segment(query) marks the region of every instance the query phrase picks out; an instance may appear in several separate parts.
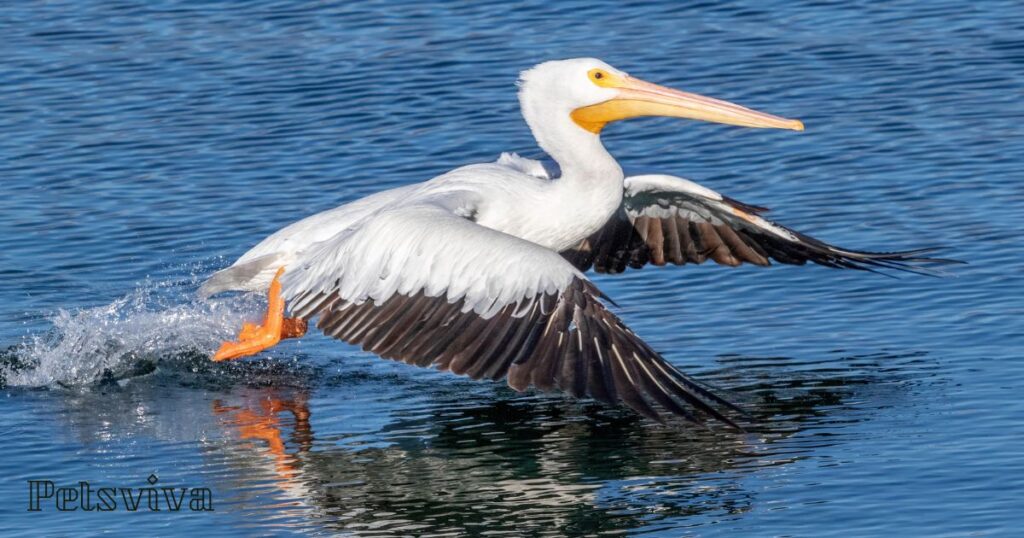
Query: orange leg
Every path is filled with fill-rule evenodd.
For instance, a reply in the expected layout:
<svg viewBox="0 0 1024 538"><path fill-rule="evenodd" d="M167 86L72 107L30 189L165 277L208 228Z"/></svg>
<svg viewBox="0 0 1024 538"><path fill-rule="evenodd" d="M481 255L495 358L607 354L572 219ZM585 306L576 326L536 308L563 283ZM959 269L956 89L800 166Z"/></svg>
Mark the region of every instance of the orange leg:
<svg viewBox="0 0 1024 538"><path fill-rule="evenodd" d="M280 278L284 271L283 266L277 272L271 283L268 295L268 307L262 325L256 325L248 322L244 323L239 335L237 342L224 342L213 357L213 361L220 361L229 360L256 354L277 344L281 339L299 337L304 335L307 327L305 320L294 318L284 318L284 302L281 296Z"/></svg>

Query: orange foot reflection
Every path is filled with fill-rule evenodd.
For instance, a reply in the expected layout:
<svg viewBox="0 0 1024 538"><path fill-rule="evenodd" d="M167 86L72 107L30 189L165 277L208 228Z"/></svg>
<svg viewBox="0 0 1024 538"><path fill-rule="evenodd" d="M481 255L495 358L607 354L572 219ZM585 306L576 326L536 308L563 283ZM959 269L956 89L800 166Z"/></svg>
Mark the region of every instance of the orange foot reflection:
<svg viewBox="0 0 1024 538"><path fill-rule="evenodd" d="M213 412L218 415L225 415L228 423L236 429L241 440L256 440L265 442L269 453L275 458L275 473L286 483L295 476L297 471L294 465L295 457L287 453L285 443L282 437L281 422L279 415L282 411L289 411L295 416L294 436L300 442L299 452L307 450L311 437L308 408L304 397L298 397L293 400L283 400L273 396L261 400L259 410L225 405L219 400L213 401Z"/></svg>

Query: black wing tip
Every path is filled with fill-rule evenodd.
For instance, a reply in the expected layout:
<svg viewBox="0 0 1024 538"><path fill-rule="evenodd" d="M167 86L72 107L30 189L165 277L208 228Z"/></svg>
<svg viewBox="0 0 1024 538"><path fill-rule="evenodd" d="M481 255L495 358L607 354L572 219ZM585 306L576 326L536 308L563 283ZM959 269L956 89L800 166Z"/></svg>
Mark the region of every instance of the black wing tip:
<svg viewBox="0 0 1024 538"><path fill-rule="evenodd" d="M896 251L880 252L848 250L830 246L830 249L848 256L868 259L894 261L927 263L932 264L966 264L967 262L955 259L926 256L924 255L948 250L948 247L940 246L921 248L902 251Z"/></svg>
<svg viewBox="0 0 1024 538"><path fill-rule="evenodd" d="M927 255L949 249L944 246L937 246L899 251L865 251L841 248L801 233L790 230L807 251L805 255L809 261L832 268L861 270L891 277L898 277L885 271L892 271L916 274L924 276L940 277L949 275L935 266L960 265L968 263L961 260L929 256Z"/></svg>
<svg viewBox="0 0 1024 538"><path fill-rule="evenodd" d="M892 277L897 276L885 271L894 271L932 277L940 277L949 276L948 272L943 271L940 267L952 265L967 265L966 261L956 259L927 256L927 254L942 251L944 247L932 247L903 251L886 252L854 251L829 246L829 251L835 253L836 259L826 261L834 263L833 267L865 270ZM822 265L830 265L829 262Z"/></svg>
<svg viewBox="0 0 1024 538"><path fill-rule="evenodd" d="M641 416L649 419L665 427L673 427L671 418L680 419L686 423L700 428L707 431L714 431L714 429L705 418L709 418L721 423L738 434L745 434L750 432L740 423L751 420L751 414L733 403L723 400L723 407L728 407L729 411L733 411L741 417L734 419L725 411L715 408L716 404L702 399L698 401L690 401L688 408L671 408L656 402L647 402L647 407L639 407L625 403L626 407ZM603 402L607 405L618 407L617 403ZM650 397L649 393L644 395Z"/></svg>
<svg viewBox="0 0 1024 538"><path fill-rule="evenodd" d="M609 300L594 284L586 280L576 280L571 288L582 302L578 306L588 316L583 316L577 330L585 332L584 347L579 350L584 356L609 357L603 371L611 377L601 376L596 385L588 383L587 394L596 400L624 405L638 414L661 424L668 425L667 419L674 416L708 429L704 417L716 420L739 432L747 431L730 415L737 414L749 418L749 414L741 407L718 395L715 389L686 375L673 366L622 323L620 319L601 305L600 299ZM608 332L593 330L604 327Z"/></svg>
<svg viewBox="0 0 1024 538"><path fill-rule="evenodd" d="M887 271L901 272L936 277L949 276L938 267L950 265L962 265L968 263L961 260L931 256L931 254L947 250L947 246L935 246L898 251L868 251L842 248L797 231L781 226L794 237L792 241L780 241L776 238L771 257L782 263L802 265L806 261L832 268L862 270L890 277L899 278ZM780 258L779 254L785 255Z"/></svg>
<svg viewBox="0 0 1024 538"><path fill-rule="evenodd" d="M701 411L711 416L739 433L746 433L746 429L726 413L730 412L738 414L742 420L750 420L751 416L749 412L731 401L717 394L716 390L703 383L695 381L687 376L684 376L690 384L694 385L698 397L703 401L704 405L698 407ZM725 408L726 411L720 410L715 407Z"/></svg>

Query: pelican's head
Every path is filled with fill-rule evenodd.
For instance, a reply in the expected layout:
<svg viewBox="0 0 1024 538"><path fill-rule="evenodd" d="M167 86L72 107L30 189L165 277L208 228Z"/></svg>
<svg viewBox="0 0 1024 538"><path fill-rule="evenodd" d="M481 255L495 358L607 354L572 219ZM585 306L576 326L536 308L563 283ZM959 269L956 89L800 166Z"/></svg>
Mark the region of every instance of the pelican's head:
<svg viewBox="0 0 1024 538"><path fill-rule="evenodd" d="M568 119L579 128L597 135L608 122L642 116L665 116L700 120L747 127L804 130L802 122L752 110L729 102L663 87L632 77L600 60L587 58L544 62L520 74L520 103L529 123Z"/></svg>

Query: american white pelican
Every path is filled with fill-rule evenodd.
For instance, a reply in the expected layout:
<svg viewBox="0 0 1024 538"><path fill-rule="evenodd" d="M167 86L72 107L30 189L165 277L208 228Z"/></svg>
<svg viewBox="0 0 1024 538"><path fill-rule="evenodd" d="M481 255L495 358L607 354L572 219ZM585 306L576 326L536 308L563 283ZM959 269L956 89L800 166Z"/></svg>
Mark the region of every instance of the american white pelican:
<svg viewBox="0 0 1024 538"><path fill-rule="evenodd" d="M513 389L559 389L574 396L623 403L647 417L660 420L662 410L697 422L706 414L736 426L720 407L739 409L667 363L603 305L605 297L582 272L593 266L597 272L617 273L629 266L700 263L708 258L725 265L814 262L832 267L867 269L879 267L911 269L905 263L928 260L915 253L870 253L839 249L763 219L759 207L743 204L686 180L661 174L625 178L621 167L603 146L599 134L608 122L641 116L673 116L749 127L803 130L802 122L762 113L733 104L644 82L593 58L546 62L520 73L519 96L523 116L541 148L560 166L560 175L551 178L542 163L503 153L497 162L464 166L425 182L384 191L298 221L271 235L202 285L204 297L227 290L269 290L269 306L263 325L245 324L237 342L226 342L212 359L223 360L254 354L286 338L304 335L307 320L319 316L318 327L326 333L384 357L479 378L506 379Z"/></svg>

